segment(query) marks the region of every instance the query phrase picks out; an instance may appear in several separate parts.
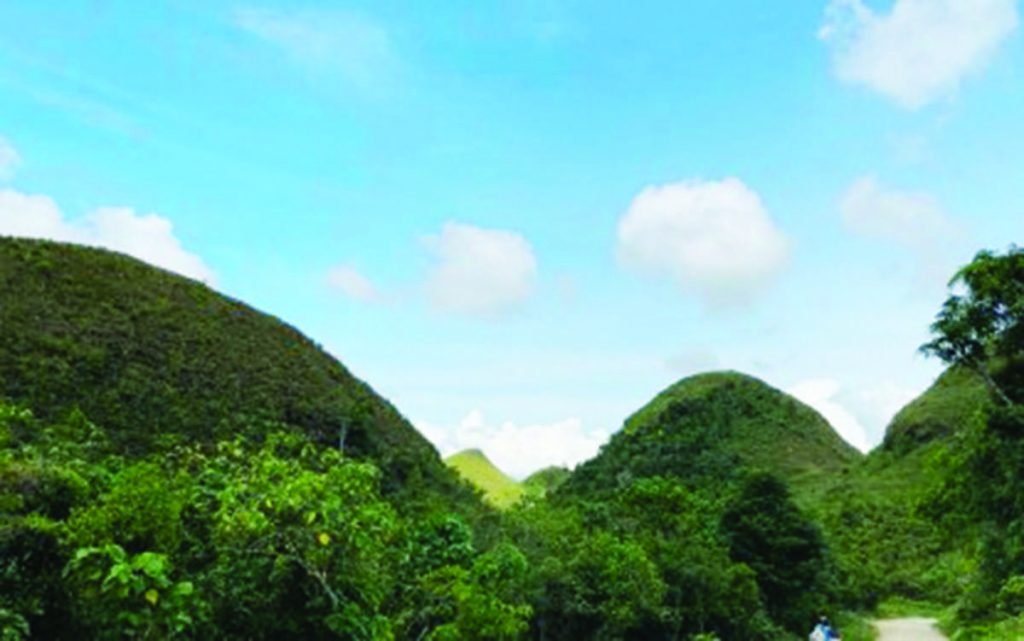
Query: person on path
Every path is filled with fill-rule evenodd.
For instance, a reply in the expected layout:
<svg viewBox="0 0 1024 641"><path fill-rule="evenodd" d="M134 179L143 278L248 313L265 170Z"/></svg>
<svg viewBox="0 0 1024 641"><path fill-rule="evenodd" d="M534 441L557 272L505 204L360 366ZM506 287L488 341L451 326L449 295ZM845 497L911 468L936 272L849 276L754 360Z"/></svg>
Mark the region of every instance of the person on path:
<svg viewBox="0 0 1024 641"><path fill-rule="evenodd" d="M821 616L819 621L809 636L810 641L840 641L840 637L837 631L832 628L826 616Z"/></svg>

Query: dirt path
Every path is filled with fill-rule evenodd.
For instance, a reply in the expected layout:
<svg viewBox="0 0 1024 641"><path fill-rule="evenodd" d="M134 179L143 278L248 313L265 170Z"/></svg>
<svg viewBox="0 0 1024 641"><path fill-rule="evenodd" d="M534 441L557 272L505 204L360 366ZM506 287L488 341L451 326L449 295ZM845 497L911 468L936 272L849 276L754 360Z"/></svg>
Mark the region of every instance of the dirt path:
<svg viewBox="0 0 1024 641"><path fill-rule="evenodd" d="M935 627L935 620L923 618L904 618L875 621L874 624L880 632L879 641L946 641L946 637Z"/></svg>

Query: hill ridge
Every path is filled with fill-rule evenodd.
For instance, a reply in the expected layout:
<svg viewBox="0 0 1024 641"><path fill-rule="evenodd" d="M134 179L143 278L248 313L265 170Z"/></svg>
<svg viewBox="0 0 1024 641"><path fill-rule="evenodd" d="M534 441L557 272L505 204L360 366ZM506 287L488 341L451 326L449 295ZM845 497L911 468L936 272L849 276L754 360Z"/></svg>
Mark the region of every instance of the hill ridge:
<svg viewBox="0 0 1024 641"><path fill-rule="evenodd" d="M0 388L0 396L29 407L41 418L57 418L77 408L106 429L125 452L145 454L166 438L211 441L258 424L284 424L303 430L321 444L342 445L355 457L372 459L383 470L385 491L420 484L457 492L461 482L444 466L435 448L386 400L313 341L279 319L212 290L208 286L116 252L66 243L0 237Z"/></svg>
<svg viewBox="0 0 1024 641"><path fill-rule="evenodd" d="M754 376L734 371L716 371L686 377L669 386L627 419L622 427L593 459L580 465L562 488L571 493L600 491L635 477L663 475L675 477L691 485L702 486L732 478L741 470L765 469L776 473L795 485L812 483L814 478L841 470L862 457L861 453L844 441L821 414L809 406Z"/></svg>

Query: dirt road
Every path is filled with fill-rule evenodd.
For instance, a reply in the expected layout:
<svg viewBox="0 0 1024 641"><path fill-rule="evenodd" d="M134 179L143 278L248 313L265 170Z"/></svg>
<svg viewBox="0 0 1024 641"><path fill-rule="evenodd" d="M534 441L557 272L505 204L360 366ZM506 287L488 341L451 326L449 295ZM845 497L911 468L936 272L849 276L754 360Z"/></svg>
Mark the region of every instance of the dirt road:
<svg viewBox="0 0 1024 641"><path fill-rule="evenodd" d="M918 618L905 618L875 621L875 625L880 632L879 641L944 641L948 639L936 628L934 619Z"/></svg>

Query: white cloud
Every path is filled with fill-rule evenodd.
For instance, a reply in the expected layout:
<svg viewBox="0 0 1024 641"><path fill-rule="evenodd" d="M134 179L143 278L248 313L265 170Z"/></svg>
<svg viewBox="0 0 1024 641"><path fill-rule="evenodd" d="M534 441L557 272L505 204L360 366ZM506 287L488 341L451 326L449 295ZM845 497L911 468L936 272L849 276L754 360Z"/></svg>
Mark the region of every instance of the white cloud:
<svg viewBox="0 0 1024 641"><path fill-rule="evenodd" d="M479 448L500 469L514 478L521 479L542 468L554 465L571 467L594 456L610 436L607 432L599 430L585 430L579 418L571 418L547 424L519 425L510 421L497 425L489 424L480 410L472 410L456 427L447 429L423 423L417 425L421 432L436 445L444 457L468 448Z"/></svg>
<svg viewBox="0 0 1024 641"><path fill-rule="evenodd" d="M916 109L955 92L965 77L980 70L1000 45L1016 28L1019 20L1016 0L897 0L888 13L877 12L859 0L831 0L818 36L830 45L836 74L843 82L864 85L890 98L905 108Z"/></svg>
<svg viewBox="0 0 1024 641"><path fill-rule="evenodd" d="M854 181L842 198L840 208L843 221L849 230L866 237L890 241L912 248L924 251L947 242L956 236L956 227L937 200L925 192L899 190L882 187L875 177L867 176Z"/></svg>
<svg viewBox="0 0 1024 641"><path fill-rule="evenodd" d="M353 299L366 302L380 300L380 293L371 281L353 266L349 265L342 265L332 269L328 274L327 279L330 286L339 290Z"/></svg>
<svg viewBox="0 0 1024 641"><path fill-rule="evenodd" d="M688 181L645 188L633 201L618 225L618 255L623 264L638 271L673 277L685 290L695 292L711 305L720 306L744 302L772 281L786 263L790 243L768 214L758 194L735 177L719 181Z"/></svg>
<svg viewBox="0 0 1024 641"><path fill-rule="evenodd" d="M23 194L12 189L0 190L0 235L46 239L102 247L130 255L159 267L211 284L215 282L215 275L202 259L184 249L174 234L172 223L167 219L154 214L138 214L130 208L98 208L80 220L66 221L56 203L47 196Z"/></svg>
<svg viewBox="0 0 1024 641"><path fill-rule="evenodd" d="M0 180L6 180L13 176L14 170L21 160L20 156L13 146L4 138L0 136Z"/></svg>
<svg viewBox="0 0 1024 641"><path fill-rule="evenodd" d="M890 242L910 251L918 262L922 284L944 283L960 258L958 249L963 242L963 232L935 198L925 192L890 189L883 186L872 176L857 179L841 198L840 211L844 223L848 230L863 237Z"/></svg>
<svg viewBox="0 0 1024 641"><path fill-rule="evenodd" d="M523 236L510 231L487 229L448 221L439 235L424 238L425 244L438 260L428 280L426 289L429 300L437 308L454 312L480 316L495 316L504 313L525 302L531 294L537 271L537 262L530 244Z"/></svg>
<svg viewBox="0 0 1024 641"><path fill-rule="evenodd" d="M395 62L391 40L386 30L366 17L351 12L301 10L297 11L245 8L235 12L235 25L281 48L296 62L315 68L338 70L350 80L364 85L378 80L379 75L394 66Z"/></svg>
<svg viewBox="0 0 1024 641"><path fill-rule="evenodd" d="M799 383L790 388L787 392L823 415L845 441L863 452L867 452L870 446L866 430L856 417L835 398L842 388L837 381L830 379L811 379Z"/></svg>
<svg viewBox="0 0 1024 641"><path fill-rule="evenodd" d="M884 436L885 430L896 414L919 395L924 390L910 388L889 381L885 381L863 389L848 390L842 397L849 407L857 414L868 429L870 441L875 444L880 443Z"/></svg>

